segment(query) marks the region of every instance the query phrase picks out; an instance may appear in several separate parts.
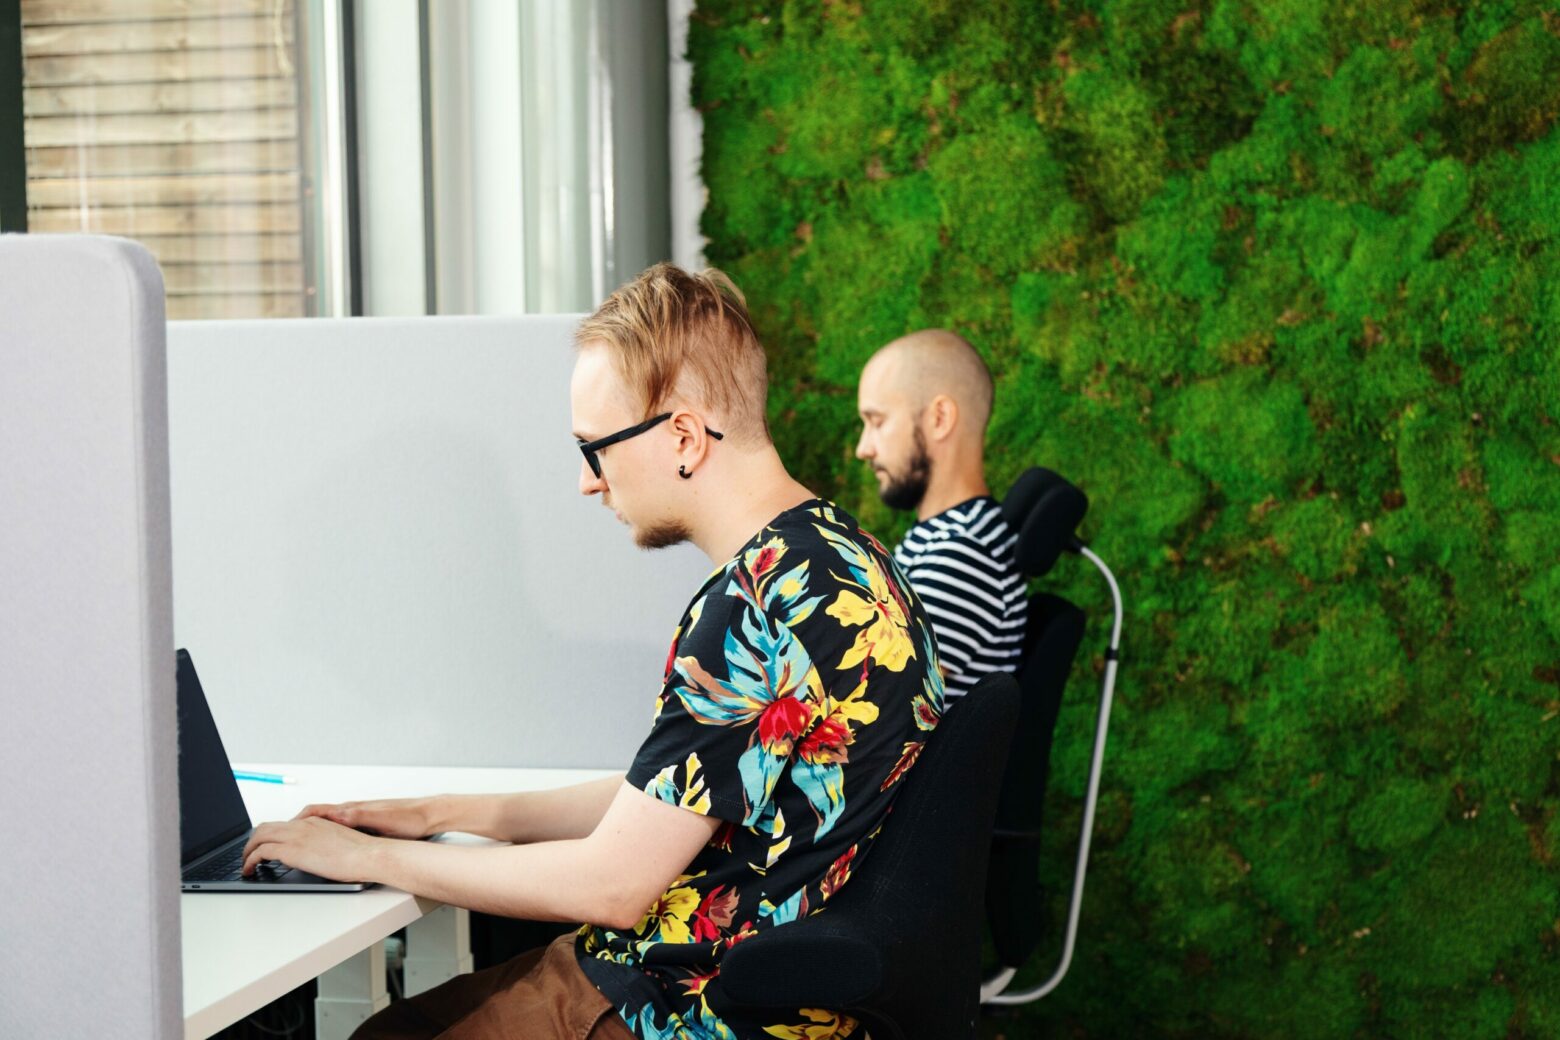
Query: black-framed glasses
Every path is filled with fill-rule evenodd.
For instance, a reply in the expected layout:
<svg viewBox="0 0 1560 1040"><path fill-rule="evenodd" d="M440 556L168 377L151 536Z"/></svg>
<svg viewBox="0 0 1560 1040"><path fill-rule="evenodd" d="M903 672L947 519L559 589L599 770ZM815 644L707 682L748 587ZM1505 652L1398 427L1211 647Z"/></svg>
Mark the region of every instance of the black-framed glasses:
<svg viewBox="0 0 1560 1040"><path fill-rule="evenodd" d="M671 417L673 413L665 412L635 425L598 439L590 441L577 440L577 444L595 477L601 480L602 474L599 460L596 453L611 445L634 437L650 429ZM723 439L723 435L715 430L706 428L706 432L716 440Z"/></svg>

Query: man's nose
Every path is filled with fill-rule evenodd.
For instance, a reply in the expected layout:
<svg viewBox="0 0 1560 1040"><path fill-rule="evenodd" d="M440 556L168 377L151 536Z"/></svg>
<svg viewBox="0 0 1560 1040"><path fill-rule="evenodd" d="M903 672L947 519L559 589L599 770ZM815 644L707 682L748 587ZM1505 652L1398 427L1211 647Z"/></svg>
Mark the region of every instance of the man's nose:
<svg viewBox="0 0 1560 1040"><path fill-rule="evenodd" d="M855 454L858 459L867 460L871 458L876 454L870 442L867 432L864 430L855 449Z"/></svg>
<svg viewBox="0 0 1560 1040"><path fill-rule="evenodd" d="M579 488L581 494L587 496L599 494L608 489L604 478L597 477L587 462L582 459Z"/></svg>

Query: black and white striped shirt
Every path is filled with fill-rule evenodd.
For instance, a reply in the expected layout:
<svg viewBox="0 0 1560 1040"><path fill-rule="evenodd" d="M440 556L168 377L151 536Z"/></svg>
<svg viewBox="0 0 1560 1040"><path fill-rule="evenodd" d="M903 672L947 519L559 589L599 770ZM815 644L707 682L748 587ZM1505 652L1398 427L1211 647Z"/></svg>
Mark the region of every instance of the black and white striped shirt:
<svg viewBox="0 0 1560 1040"><path fill-rule="evenodd" d="M1016 671L1021 656L1027 613L1026 587L1015 563L1016 534L1007 526L993 497L973 498L914 525L892 554L923 603L937 639L939 657L947 673L946 694L949 699L963 696L984 676L996 670Z"/></svg>

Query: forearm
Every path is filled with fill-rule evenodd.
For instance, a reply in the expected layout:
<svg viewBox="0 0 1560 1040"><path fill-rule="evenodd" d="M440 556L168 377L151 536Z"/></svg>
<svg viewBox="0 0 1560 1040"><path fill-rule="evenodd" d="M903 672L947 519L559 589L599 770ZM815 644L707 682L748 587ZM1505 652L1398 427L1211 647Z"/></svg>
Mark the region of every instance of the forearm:
<svg viewBox="0 0 1560 1040"><path fill-rule="evenodd" d="M444 795L434 799L432 818L434 831L461 831L519 844L584 838L594 831L624 781L621 773L596 780L550 790L484 795Z"/></svg>
<svg viewBox="0 0 1560 1040"><path fill-rule="evenodd" d="M264 860L275 859L302 870L338 879L380 882L454 905L509 916L541 920L583 921L623 930L634 927L657 897L682 874L719 829L722 819L668 804L613 777L616 790L606 811L598 809L603 781L576 786L543 800L549 825L572 831L579 829L583 818L594 816L598 821L588 836L497 847L474 848L373 836L317 813L261 825L250 834L244 853L246 877ZM467 821L452 813L450 820L474 829L482 825L476 813ZM470 804L497 806L506 800L491 798ZM528 824L523 833L536 833L536 824Z"/></svg>
<svg viewBox="0 0 1560 1040"><path fill-rule="evenodd" d="M588 838L501 847L478 848L393 840L377 840L365 871L370 879L455 906L507 917L544 921L585 922L627 928L623 918L641 914L621 868L603 866L610 861L591 850Z"/></svg>

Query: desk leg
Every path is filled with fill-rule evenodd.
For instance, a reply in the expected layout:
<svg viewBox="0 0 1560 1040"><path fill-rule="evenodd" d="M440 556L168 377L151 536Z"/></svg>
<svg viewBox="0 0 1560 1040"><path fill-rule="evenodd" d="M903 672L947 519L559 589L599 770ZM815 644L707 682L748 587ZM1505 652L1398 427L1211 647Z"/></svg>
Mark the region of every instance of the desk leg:
<svg viewBox="0 0 1560 1040"><path fill-rule="evenodd" d="M315 1003L316 1033L318 1040L347 1040L353 1031L373 1014L389 1005L390 1000L386 985L386 961L383 941L376 943L319 976L317 998Z"/></svg>
<svg viewBox="0 0 1560 1040"><path fill-rule="evenodd" d="M473 971L473 958L471 953L469 912L464 909L444 906L408 925L404 967L405 995L409 997L429 990L457 976Z"/></svg>

